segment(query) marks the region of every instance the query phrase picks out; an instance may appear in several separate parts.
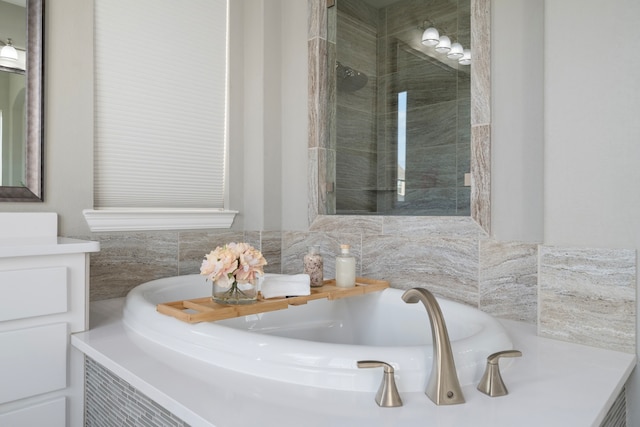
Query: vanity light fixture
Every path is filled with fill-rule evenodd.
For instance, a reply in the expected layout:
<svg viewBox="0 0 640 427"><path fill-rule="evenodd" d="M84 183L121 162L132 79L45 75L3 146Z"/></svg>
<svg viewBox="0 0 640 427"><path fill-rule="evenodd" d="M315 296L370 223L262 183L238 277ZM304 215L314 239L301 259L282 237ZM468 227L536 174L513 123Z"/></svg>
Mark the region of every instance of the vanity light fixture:
<svg viewBox="0 0 640 427"><path fill-rule="evenodd" d="M18 60L18 54L16 50L13 46L11 38L8 38L7 43L2 43L6 45L0 50L0 58L5 59L16 61Z"/></svg>
<svg viewBox="0 0 640 427"><path fill-rule="evenodd" d="M417 29L423 30L421 40L421 44L430 48L434 48L436 52L445 55L450 60L456 61L461 65L470 65L471 59L470 49L464 49L461 43L457 42L452 43L450 38L444 35L440 35L440 32L434 25L429 19L423 21L423 25Z"/></svg>
<svg viewBox="0 0 640 427"><path fill-rule="evenodd" d="M464 54L463 52L463 48L461 44L457 42L455 42L451 44L451 48L449 52L447 53L447 57L450 59L458 59L462 58Z"/></svg>
<svg viewBox="0 0 640 427"><path fill-rule="evenodd" d="M458 59L458 63L461 65L470 65L471 63L471 53L470 49L464 49L463 52L463 56Z"/></svg>
<svg viewBox="0 0 640 427"><path fill-rule="evenodd" d="M435 50L439 53L448 53L451 49L451 42L449 37L447 36L440 36L439 41L439 43L435 46Z"/></svg>
<svg viewBox="0 0 640 427"><path fill-rule="evenodd" d="M429 27L424 30L424 31L422 35L422 44L426 46L434 46L438 44L440 40L438 39L440 38L438 30L434 27Z"/></svg>

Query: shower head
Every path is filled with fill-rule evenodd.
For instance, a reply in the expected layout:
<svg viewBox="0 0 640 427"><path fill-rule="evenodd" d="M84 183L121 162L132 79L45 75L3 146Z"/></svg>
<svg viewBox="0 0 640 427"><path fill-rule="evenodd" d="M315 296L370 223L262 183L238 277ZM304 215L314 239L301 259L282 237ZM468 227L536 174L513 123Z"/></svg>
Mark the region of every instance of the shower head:
<svg viewBox="0 0 640 427"><path fill-rule="evenodd" d="M364 87L368 81L368 77L364 74L349 67L342 65L339 61L336 64L336 82L338 90L348 92L354 92Z"/></svg>

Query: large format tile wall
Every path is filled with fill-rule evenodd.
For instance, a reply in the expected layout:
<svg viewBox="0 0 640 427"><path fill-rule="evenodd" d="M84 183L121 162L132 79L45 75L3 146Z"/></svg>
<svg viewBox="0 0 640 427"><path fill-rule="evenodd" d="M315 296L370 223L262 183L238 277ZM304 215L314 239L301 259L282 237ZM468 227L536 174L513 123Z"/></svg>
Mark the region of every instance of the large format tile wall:
<svg viewBox="0 0 640 427"><path fill-rule="evenodd" d="M387 280L396 288L426 287L437 295L473 306L498 317L538 324L540 335L563 340L628 352L635 352L636 255L634 250L614 249L564 248L517 242L499 242L489 238L471 218L434 217L319 216L308 231L256 231L250 232L210 231L127 233L96 233L92 238L101 242L101 252L91 255L91 300L98 300L124 296L131 288L150 280L171 276L198 273L204 255L219 245L232 241L247 241L262 250L268 262L266 272L292 274L301 272L303 256L311 245L319 245L324 258L324 278L334 277L336 255L342 243L350 244L357 261L358 276Z"/></svg>
<svg viewBox="0 0 640 427"><path fill-rule="evenodd" d="M381 160L382 169L379 176L386 180L380 188L389 188L388 199L382 211L392 214L417 215L470 215L470 187L464 186L464 174L470 172L470 67L441 62L442 57L420 43L425 19L454 41L470 46L470 2L437 0L428 2L404 1L396 2L380 10L379 67L378 112L381 125L378 150L385 155ZM405 194L403 202L396 200L394 173L398 165L398 129L402 120L398 120L398 93L406 92L406 133Z"/></svg>
<svg viewBox="0 0 640 427"><path fill-rule="evenodd" d="M359 0L338 0L337 5L337 14L335 35L337 43L330 43L331 53L335 52L336 62L336 84L330 83L331 90L336 92L332 98L336 101L329 108L334 109L335 131L331 135L330 149L335 151L335 173L336 211L343 214L377 212L377 164L376 97L378 80L377 75L377 15L374 8ZM357 2L361 7L349 7ZM366 80L366 85L359 87Z"/></svg>
<svg viewBox="0 0 640 427"><path fill-rule="evenodd" d="M189 427L189 425L170 412L100 364L92 359L85 356L85 427Z"/></svg>

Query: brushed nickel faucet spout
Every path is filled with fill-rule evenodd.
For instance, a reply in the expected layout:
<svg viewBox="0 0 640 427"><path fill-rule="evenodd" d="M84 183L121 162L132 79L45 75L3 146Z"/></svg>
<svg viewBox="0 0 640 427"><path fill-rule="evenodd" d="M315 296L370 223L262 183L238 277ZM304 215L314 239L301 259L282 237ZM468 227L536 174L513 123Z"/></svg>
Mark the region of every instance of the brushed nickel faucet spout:
<svg viewBox="0 0 640 427"><path fill-rule="evenodd" d="M402 298L406 303L413 303L422 302L426 309L429 319L432 333L433 345L433 363L430 377L426 388L425 393L436 405L445 405L460 404L465 402L458 378L448 333L442 312L436 299L431 292L423 288L412 288L403 293Z"/></svg>

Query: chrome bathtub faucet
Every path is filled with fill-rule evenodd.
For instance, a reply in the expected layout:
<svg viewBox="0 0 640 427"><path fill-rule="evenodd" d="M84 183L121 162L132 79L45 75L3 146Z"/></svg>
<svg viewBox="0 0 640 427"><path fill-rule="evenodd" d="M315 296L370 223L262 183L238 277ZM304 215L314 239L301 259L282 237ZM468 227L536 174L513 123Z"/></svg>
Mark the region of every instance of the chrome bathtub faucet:
<svg viewBox="0 0 640 427"><path fill-rule="evenodd" d="M442 312L436 299L431 292L423 288L412 288L403 293L402 298L406 303L413 303L422 302L426 309L430 322L433 344L433 364L430 377L426 388L425 393L436 405L445 405L460 404L465 402L458 378L448 333Z"/></svg>

